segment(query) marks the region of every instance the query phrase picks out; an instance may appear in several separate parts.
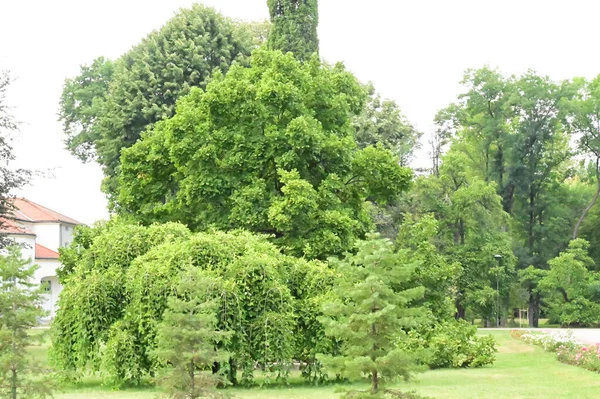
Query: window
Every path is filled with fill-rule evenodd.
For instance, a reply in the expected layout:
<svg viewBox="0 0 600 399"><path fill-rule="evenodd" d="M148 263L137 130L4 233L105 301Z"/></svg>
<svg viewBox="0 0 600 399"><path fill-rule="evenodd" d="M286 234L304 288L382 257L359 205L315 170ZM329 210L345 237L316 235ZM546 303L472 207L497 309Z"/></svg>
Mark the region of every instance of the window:
<svg viewBox="0 0 600 399"><path fill-rule="evenodd" d="M41 288L42 292L46 293L50 293L52 290L52 285L50 280L42 280L41 283Z"/></svg>

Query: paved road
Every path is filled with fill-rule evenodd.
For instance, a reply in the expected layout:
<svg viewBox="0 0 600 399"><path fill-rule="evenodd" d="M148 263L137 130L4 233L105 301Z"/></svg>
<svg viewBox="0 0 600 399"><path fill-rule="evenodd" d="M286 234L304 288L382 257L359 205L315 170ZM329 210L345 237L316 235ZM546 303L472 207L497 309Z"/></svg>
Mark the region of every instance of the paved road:
<svg viewBox="0 0 600 399"><path fill-rule="evenodd" d="M569 330L573 331L573 336L582 343L587 344L593 344L600 343L600 329L596 328L574 328ZM554 328L552 329L540 328L538 329L531 329L532 331L549 332L547 333L555 332L561 330L567 330ZM491 328L487 329L482 329L482 331L489 330L505 330L509 331L513 329L510 328ZM519 328L523 330L529 330L526 328Z"/></svg>

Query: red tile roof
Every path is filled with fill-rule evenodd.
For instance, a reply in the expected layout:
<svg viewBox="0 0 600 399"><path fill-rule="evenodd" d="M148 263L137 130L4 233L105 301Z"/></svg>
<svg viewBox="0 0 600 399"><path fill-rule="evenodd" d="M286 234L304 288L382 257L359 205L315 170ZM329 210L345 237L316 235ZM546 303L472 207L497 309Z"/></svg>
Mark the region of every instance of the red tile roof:
<svg viewBox="0 0 600 399"><path fill-rule="evenodd" d="M43 206L23 198L17 198L13 201L16 208L14 212L15 219L30 222L62 222L76 225L83 224L76 220L49 209Z"/></svg>
<svg viewBox="0 0 600 399"><path fill-rule="evenodd" d="M30 230L24 227L19 226L13 219L0 218L0 232L5 233L19 235L31 235L35 236L35 234Z"/></svg>
<svg viewBox="0 0 600 399"><path fill-rule="evenodd" d="M55 251L36 243L35 246L35 258L38 259L57 259L59 258L59 254Z"/></svg>

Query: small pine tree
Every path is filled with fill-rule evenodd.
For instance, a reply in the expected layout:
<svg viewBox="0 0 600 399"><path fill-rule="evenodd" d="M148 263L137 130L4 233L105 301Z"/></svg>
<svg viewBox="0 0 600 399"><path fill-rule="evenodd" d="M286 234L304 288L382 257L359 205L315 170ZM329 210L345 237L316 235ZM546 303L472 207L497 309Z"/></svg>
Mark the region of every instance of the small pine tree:
<svg viewBox="0 0 600 399"><path fill-rule="evenodd" d="M43 371L33 365L27 350L32 342L32 338L28 331L38 323L38 318L43 316L45 312L40 307L42 293L37 284L32 282L37 266L33 266L21 258L21 248L16 246L6 248L7 253L0 257L0 397L13 399L34 397L39 398L44 398L51 395L48 381L43 380L39 376Z"/></svg>
<svg viewBox="0 0 600 399"><path fill-rule="evenodd" d="M321 319L326 328L326 334L340 340L342 344L340 356L322 355L320 359L329 371L346 377L359 379L369 375L371 383L371 392L347 392L346 397L356 398L363 397L382 397L387 391L382 387L385 381L403 377L407 380L417 368L412 357L397 347L403 328L416 326L424 308L412 307L411 303L423 297L424 287L411 287L410 281L416 267L408 263L401 255L394 252L394 246L391 241L374 234L369 236L367 240L359 243L357 255L349 255L343 260L336 262L336 268L341 277L335 290L336 297L324 303L323 312L325 316Z"/></svg>
<svg viewBox="0 0 600 399"><path fill-rule="evenodd" d="M225 379L211 372L214 364L228 361L228 354L218 349L218 345L229 337L229 333L217 331L216 302L210 299L208 293L215 285L215 280L208 277L199 270L189 270L181 276L181 281L177 288L177 296L169 299L168 307L158 328L157 337L157 347L155 354L164 367L162 377L158 380L160 385L166 388L168 397L175 399L191 399L220 397L215 388L220 384L225 384Z"/></svg>

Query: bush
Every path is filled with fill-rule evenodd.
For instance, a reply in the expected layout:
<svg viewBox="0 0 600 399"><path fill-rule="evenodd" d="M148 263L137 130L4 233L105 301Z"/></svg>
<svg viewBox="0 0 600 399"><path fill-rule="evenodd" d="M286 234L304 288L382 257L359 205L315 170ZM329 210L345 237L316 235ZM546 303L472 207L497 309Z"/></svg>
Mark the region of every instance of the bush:
<svg viewBox="0 0 600 399"><path fill-rule="evenodd" d="M476 336L477 328L462 320L453 320L438 324L432 328L420 331L414 330L405 335L402 345L414 353L421 353L420 357L422 362L432 368L459 368L480 367L491 364L495 361L496 348L494 339L490 336Z"/></svg>

